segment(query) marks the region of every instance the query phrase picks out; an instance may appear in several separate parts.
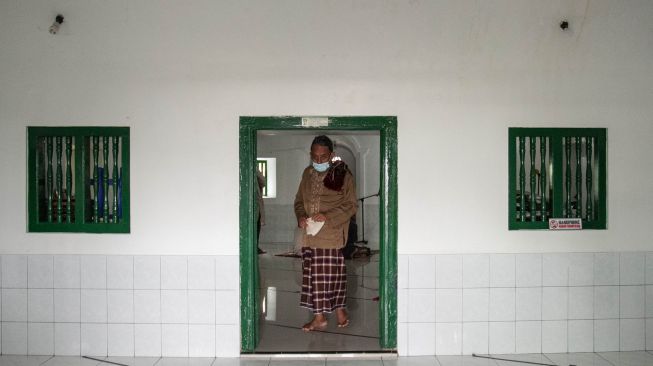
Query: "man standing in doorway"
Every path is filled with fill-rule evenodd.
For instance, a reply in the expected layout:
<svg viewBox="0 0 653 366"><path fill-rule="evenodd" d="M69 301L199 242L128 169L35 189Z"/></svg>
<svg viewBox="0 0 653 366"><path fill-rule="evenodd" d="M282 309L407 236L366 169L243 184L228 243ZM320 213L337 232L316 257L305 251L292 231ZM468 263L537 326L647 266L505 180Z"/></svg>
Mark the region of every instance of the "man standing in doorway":
<svg viewBox="0 0 653 366"><path fill-rule="evenodd" d="M339 160L333 161L333 142L326 136L322 135L314 138L311 147L310 156L312 164L304 170L294 203L294 208L298 224L304 231L304 240L302 249L303 269L303 276L300 306L310 309L313 313L313 319L302 327L303 331L324 330L327 325L326 313L336 312L338 328L349 326L349 319L346 310L346 298L347 284L345 263L341 249L346 243L350 218L356 213L357 208L356 191L353 177L345 163ZM314 233L307 235L307 229Z"/></svg>

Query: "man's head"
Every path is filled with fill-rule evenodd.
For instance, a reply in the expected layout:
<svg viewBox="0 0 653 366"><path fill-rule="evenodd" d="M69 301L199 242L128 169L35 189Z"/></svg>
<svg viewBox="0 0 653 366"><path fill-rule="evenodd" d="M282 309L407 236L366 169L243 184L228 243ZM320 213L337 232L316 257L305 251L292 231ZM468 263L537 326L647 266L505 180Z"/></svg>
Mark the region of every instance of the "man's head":
<svg viewBox="0 0 653 366"><path fill-rule="evenodd" d="M334 146L331 139L324 135L319 136L315 137L311 145L311 150L310 155L311 159L314 163L321 164L330 162L333 154L333 150Z"/></svg>

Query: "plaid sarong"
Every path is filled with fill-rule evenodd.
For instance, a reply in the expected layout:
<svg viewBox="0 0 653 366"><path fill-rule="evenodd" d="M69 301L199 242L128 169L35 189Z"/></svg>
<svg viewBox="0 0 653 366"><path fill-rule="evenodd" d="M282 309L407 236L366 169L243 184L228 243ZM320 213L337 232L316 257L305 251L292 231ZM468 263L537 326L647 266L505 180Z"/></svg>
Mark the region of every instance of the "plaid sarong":
<svg viewBox="0 0 653 366"><path fill-rule="evenodd" d="M346 307L346 288L347 284L345 264L341 249L326 249L302 247L303 271L303 276L300 306L310 309L314 313L329 313L338 308L342 308Z"/></svg>

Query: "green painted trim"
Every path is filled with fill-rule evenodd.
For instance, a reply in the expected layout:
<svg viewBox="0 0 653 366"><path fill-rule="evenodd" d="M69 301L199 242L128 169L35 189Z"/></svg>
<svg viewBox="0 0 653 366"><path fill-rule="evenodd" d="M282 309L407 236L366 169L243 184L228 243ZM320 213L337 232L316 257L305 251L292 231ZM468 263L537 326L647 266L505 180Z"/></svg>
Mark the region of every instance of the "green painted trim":
<svg viewBox="0 0 653 366"><path fill-rule="evenodd" d="M74 173L76 182L84 182L84 173L87 168L87 164L86 159L87 153L85 148L75 148L75 154L76 162L80 162L76 168ZM75 187L75 191L76 197L82 197L84 203L86 200L86 184L81 184L77 183ZM86 213L86 204L82 204L80 205L76 205L75 209L76 213L76 218L82 218L82 223ZM74 137L75 146L80 145L85 146L85 137Z"/></svg>
<svg viewBox="0 0 653 366"><path fill-rule="evenodd" d="M130 142L129 137L130 127L102 127L92 126L90 127L27 127L28 169L28 232L59 232L82 233L130 233ZM73 173L75 181L75 196L77 203L75 207L75 221L71 223L43 223L38 221L38 165L36 149L39 137L46 137L48 136L73 136L75 149L74 153L76 165ZM85 138L90 136L120 136L122 140L122 165L123 177L122 188L123 200L122 204L123 218L120 223L90 223L84 222L85 214L85 204L87 189L85 172L87 168L86 163L86 149Z"/></svg>
<svg viewBox="0 0 653 366"><path fill-rule="evenodd" d="M519 223L515 219L517 216L517 211L515 203L515 199L517 172L516 164L517 160L517 151L516 153L517 145L516 140L517 136L514 128L509 128L508 141L509 184L508 207L508 216L509 229L512 230L516 228L515 224Z"/></svg>
<svg viewBox="0 0 653 366"><path fill-rule="evenodd" d="M302 117L293 116L277 117L266 117L246 116L240 118L240 126L243 127L247 126L257 130L379 130L383 129L382 123L388 123L394 120L396 124L396 117L385 116L377 117L364 116L356 117L345 116L341 117L328 117L330 122L329 126L323 127L305 127L301 125Z"/></svg>
<svg viewBox="0 0 653 366"><path fill-rule="evenodd" d="M515 219L517 214L514 199L517 190L516 181L516 166L517 162L516 143L516 138L522 136L544 136L550 138L551 157L553 168L553 172L551 177L553 194L552 199L552 217L562 217L564 207L563 186L563 171L565 167L563 162L564 148L563 137L596 137L596 151L598 170L598 201L594 208L597 212L597 220L589 222L583 220L583 229L606 229L607 219L607 156L606 152L607 148L606 140L607 132L606 128L527 128L513 127L508 129L508 156L509 170L508 223L509 230L538 229L548 229L548 222L519 222Z"/></svg>
<svg viewBox="0 0 653 366"><path fill-rule="evenodd" d="M38 223L30 225L30 232L59 232L82 233L129 233L129 227L117 224L109 224L101 223L93 224L89 223L85 224L51 223Z"/></svg>
<svg viewBox="0 0 653 366"><path fill-rule="evenodd" d="M256 245L255 240L256 230L254 217L256 201L254 197L254 173L253 169L256 157L256 130L251 125L243 124L241 119L239 142L240 147L239 176L239 217L240 223L239 227L240 255L241 333L241 349L246 352L252 352L257 345L259 332L258 281L258 255L254 249Z"/></svg>
<svg viewBox="0 0 653 366"><path fill-rule="evenodd" d="M514 127L510 127L508 132L512 132L515 136L546 136L555 138L558 137L567 137L586 136L599 137L605 134L606 128L534 128Z"/></svg>
<svg viewBox="0 0 653 366"><path fill-rule="evenodd" d="M385 124L381 131L381 178L379 215L380 219L380 246L381 250L380 271L384 276L379 276L380 307L379 316L380 346L385 349L396 349L397 345L397 290L398 284L397 229L398 219L397 215L398 201L397 176L398 172L397 161L397 130L396 119Z"/></svg>
<svg viewBox="0 0 653 366"><path fill-rule="evenodd" d="M77 127L62 127L32 126L27 128L29 134L35 134L38 136L112 136L116 135L118 136L129 135L130 127L107 127L99 126Z"/></svg>
<svg viewBox="0 0 653 366"><path fill-rule="evenodd" d="M598 229L605 229L607 226L607 129L600 129L597 138L598 160L599 158L598 166L599 164L599 192L600 190L598 206L594 209L598 209L598 218L597 222L591 224L596 224Z"/></svg>
<svg viewBox="0 0 653 366"><path fill-rule="evenodd" d="M32 224L38 222L38 198L37 194L38 180L38 164L36 150L35 148L38 140L36 134L30 133L30 129L28 127L27 142L28 170L27 179L28 187L28 205L27 209L28 227L28 232L32 231Z"/></svg>
<svg viewBox="0 0 653 366"><path fill-rule="evenodd" d="M123 216L122 221L117 225L123 225L126 229L126 233L130 232L131 212L130 174L130 133L122 135L123 148L122 161L122 196L123 200L122 205L122 212Z"/></svg>
<svg viewBox="0 0 653 366"><path fill-rule="evenodd" d="M380 131L381 159L380 200L379 211L381 236L380 241L381 251L380 264L380 272L387 275L379 277L379 313L380 347L391 350L396 349L397 341L397 208L397 118L390 116L329 117L329 126L321 127L305 127L301 125L301 117L288 116L284 117L240 117L239 143L240 169L239 176L240 190L239 194L240 244L241 334L241 351L245 353L254 352L258 342L259 313L258 308L258 256L254 249L257 245L255 220L256 204L254 197L254 173L252 168L256 160L256 133L260 130L375 130Z"/></svg>
<svg viewBox="0 0 653 366"><path fill-rule="evenodd" d="M564 164L563 160L564 154L564 145L563 136L556 136L555 138L551 138L553 168L552 183L552 190L553 194L552 201L552 218L561 218L564 207L564 196L563 192L564 182L563 178ZM548 224L544 227L548 230Z"/></svg>

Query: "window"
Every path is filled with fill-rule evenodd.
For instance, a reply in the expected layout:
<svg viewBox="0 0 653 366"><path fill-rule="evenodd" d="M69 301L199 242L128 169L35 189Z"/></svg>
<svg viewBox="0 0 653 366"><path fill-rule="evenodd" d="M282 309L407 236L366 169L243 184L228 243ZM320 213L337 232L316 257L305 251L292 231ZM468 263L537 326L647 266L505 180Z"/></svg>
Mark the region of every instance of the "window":
<svg viewBox="0 0 653 366"><path fill-rule="evenodd" d="M600 128L509 128L509 229L548 229L548 219L553 218L581 218L583 229L606 229L606 129Z"/></svg>
<svg viewBox="0 0 653 366"><path fill-rule="evenodd" d="M129 127L28 127L28 231L33 232L77 232L100 233L128 233L130 229L129 180Z"/></svg>
<svg viewBox="0 0 653 366"><path fill-rule="evenodd" d="M276 158L268 158L259 157L257 160L257 167L258 171L262 174L265 179L265 186L262 190L262 194L263 198L276 198Z"/></svg>

